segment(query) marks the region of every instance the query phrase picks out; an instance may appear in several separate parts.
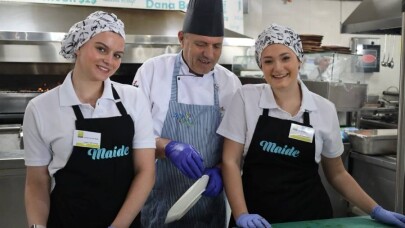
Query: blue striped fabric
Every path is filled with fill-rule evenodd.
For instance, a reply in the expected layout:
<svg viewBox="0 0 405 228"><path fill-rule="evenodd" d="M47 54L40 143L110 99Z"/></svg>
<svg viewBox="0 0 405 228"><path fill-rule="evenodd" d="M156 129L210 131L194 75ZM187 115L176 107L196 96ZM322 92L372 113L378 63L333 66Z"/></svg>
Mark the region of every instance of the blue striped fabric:
<svg viewBox="0 0 405 228"><path fill-rule="evenodd" d="M163 226L163 224L169 209L195 181L190 179L185 176L167 159L158 159L156 163L157 168L156 173L156 182L153 190L142 211L142 222L145 227L225 227L225 218L226 220L224 192L216 198L203 196L183 218L178 221ZM172 81L171 96L169 107L164 124L161 137L190 144L199 151L204 160L204 165L208 168L212 167L220 162L222 153L222 138L216 132L221 120L219 104L218 91L214 74L214 106L208 105L200 105L182 104L177 102L177 78L180 68L180 63L181 53L177 57Z"/></svg>

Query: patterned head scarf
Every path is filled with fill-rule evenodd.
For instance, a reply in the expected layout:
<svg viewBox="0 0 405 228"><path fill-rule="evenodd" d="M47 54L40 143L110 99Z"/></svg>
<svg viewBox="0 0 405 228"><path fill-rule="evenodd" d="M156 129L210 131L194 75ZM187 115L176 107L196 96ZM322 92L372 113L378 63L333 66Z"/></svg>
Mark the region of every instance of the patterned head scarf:
<svg viewBox="0 0 405 228"><path fill-rule="evenodd" d="M287 27L275 24L271 24L271 26L264 30L258 37L255 43L255 56L257 64L261 68L260 58L264 49L268 46L272 44L282 44L286 46L292 50L296 55L302 63L303 57L303 52L301 40L298 34L291 29Z"/></svg>
<svg viewBox="0 0 405 228"><path fill-rule="evenodd" d="M118 19L116 15L112 13L108 13L101 11L96 11L88 16L85 20L78 22L71 27L67 33L62 41L60 54L67 59L75 59L76 55L75 53L79 48L93 37L99 33L104 32L112 32L116 33L120 35L125 39L124 23L119 19Z"/></svg>

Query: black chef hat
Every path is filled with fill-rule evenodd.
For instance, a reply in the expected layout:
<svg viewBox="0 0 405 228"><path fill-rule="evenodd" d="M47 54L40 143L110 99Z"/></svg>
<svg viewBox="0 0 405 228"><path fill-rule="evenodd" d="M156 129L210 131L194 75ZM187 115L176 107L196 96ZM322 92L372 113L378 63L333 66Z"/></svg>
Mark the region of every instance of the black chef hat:
<svg viewBox="0 0 405 228"><path fill-rule="evenodd" d="M224 37L224 28L223 5L222 0L189 0L188 7L184 21L183 28L183 32L187 33L191 33L199 35L215 37Z"/></svg>

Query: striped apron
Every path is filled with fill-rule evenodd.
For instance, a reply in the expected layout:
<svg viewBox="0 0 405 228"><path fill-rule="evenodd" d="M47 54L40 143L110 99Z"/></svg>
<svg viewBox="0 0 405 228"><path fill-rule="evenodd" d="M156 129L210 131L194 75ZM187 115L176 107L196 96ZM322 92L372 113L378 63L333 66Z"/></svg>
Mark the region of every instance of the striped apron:
<svg viewBox="0 0 405 228"><path fill-rule="evenodd" d="M164 225L164 222L169 209L195 181L185 176L167 159L158 159L156 163L156 183L142 211L142 223L143 227L203 227L225 227L225 200L223 191L218 197L209 197L203 196L180 220ZM214 106L210 105L201 105L183 104L177 102L177 76L179 75L181 63L181 53L177 55L172 77L171 94L168 111L163 126L161 137L181 142L190 144L196 148L202 156L206 167L209 168L216 165L220 162L222 154L222 138L216 132L221 120L218 94L218 90L214 74Z"/></svg>

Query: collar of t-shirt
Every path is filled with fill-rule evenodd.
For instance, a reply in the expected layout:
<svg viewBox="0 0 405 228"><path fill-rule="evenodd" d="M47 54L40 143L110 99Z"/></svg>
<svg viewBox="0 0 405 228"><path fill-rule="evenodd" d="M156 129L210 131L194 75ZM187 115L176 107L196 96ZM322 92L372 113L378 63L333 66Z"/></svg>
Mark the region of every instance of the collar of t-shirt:
<svg viewBox="0 0 405 228"><path fill-rule="evenodd" d="M72 72L69 72L67 76L64 81L60 87L59 92L59 96L60 106L65 106L82 105L74 90L72 82ZM107 99L114 100L114 99L111 87L111 81L109 78L104 81L104 88L102 96L98 99Z"/></svg>
<svg viewBox="0 0 405 228"><path fill-rule="evenodd" d="M277 104L275 100L273 92L270 85L266 84L263 88L262 94L260 98L259 106L260 108L275 109L281 109ZM301 80L298 80L299 83L301 87L302 95L302 100L300 110L299 112L307 110L312 111L316 110L316 106L314 101L308 89Z"/></svg>

